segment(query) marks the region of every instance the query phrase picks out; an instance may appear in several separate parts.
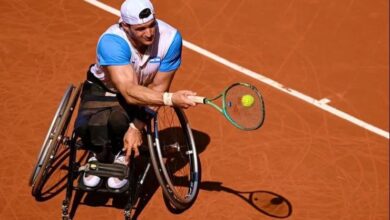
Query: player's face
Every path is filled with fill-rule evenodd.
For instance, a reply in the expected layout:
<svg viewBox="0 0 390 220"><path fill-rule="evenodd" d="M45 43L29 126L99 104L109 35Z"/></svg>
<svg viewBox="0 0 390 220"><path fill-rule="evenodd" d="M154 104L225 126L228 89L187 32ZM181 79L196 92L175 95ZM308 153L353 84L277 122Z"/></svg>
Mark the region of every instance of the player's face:
<svg viewBox="0 0 390 220"><path fill-rule="evenodd" d="M142 45L148 46L152 44L155 38L156 29L156 25L157 23L155 19L152 20L146 23L137 25L130 25L129 30L133 39L134 40L138 43Z"/></svg>

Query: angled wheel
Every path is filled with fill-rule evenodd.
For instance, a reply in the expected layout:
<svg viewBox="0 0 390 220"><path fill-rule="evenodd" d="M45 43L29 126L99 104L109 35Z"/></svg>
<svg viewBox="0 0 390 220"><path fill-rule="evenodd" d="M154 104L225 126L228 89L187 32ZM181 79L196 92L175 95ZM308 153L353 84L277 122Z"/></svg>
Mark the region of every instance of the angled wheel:
<svg viewBox="0 0 390 220"><path fill-rule="evenodd" d="M81 84L77 89L74 85L69 85L64 94L53 119L38 156L36 165L34 166L32 174L29 181L29 185L32 186L32 194L36 197L40 196L41 191L43 186L47 179L49 170L53 163L60 145L67 145L69 138L65 134L73 112L78 100L80 94Z"/></svg>
<svg viewBox="0 0 390 220"><path fill-rule="evenodd" d="M161 107L158 112L158 116L153 120L147 136L148 137L149 149L151 157L151 161L157 178L162 188L165 197L176 210L184 210L190 207L196 199L199 190L200 176L200 166L197 152L191 128L183 111L179 108Z"/></svg>

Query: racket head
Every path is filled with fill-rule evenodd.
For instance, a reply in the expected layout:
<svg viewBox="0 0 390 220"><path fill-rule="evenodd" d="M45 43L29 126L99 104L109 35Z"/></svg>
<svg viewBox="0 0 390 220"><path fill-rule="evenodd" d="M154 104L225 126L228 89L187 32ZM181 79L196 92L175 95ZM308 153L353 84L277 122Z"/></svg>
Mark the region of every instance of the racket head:
<svg viewBox="0 0 390 220"><path fill-rule="evenodd" d="M235 83L229 86L224 92L222 96L222 107L223 113L228 120L236 127L242 130L255 130L259 128L263 125L265 117L265 108L263 98L261 94L256 87L248 83L244 83ZM242 100L247 97L250 100Z"/></svg>

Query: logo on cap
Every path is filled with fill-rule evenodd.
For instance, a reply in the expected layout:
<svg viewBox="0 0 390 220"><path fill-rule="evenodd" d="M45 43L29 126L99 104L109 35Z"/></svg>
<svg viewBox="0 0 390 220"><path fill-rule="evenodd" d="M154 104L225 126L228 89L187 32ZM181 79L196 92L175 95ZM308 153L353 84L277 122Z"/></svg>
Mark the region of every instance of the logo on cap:
<svg viewBox="0 0 390 220"><path fill-rule="evenodd" d="M144 9L139 13L139 18L142 19L149 17L151 14L151 10L148 8Z"/></svg>

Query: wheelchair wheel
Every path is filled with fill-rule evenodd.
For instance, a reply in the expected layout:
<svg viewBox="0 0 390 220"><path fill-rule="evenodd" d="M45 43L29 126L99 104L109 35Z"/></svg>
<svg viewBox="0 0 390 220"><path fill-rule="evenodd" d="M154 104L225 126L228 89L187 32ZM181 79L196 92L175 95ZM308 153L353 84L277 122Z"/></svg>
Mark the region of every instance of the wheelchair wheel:
<svg viewBox="0 0 390 220"><path fill-rule="evenodd" d="M161 107L153 121L147 135L151 160L156 176L163 190L165 199L169 200L171 207L177 210L184 210L190 207L196 199L199 190L200 176L200 167L198 157L192 132L184 112L180 108Z"/></svg>
<svg viewBox="0 0 390 220"><path fill-rule="evenodd" d="M72 114L77 103L80 92L81 84L77 89L74 85L69 85L59 105L44 141L37 159L37 162L34 168L31 176L29 181L29 185L32 186L32 194L36 197L40 196L41 191L48 176L48 171L55 159L58 150L60 145L67 145L68 143L69 137L66 137L66 131L69 123L71 119Z"/></svg>

